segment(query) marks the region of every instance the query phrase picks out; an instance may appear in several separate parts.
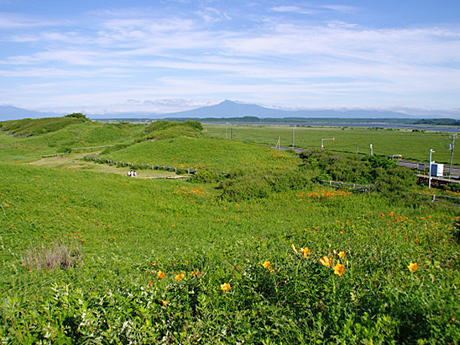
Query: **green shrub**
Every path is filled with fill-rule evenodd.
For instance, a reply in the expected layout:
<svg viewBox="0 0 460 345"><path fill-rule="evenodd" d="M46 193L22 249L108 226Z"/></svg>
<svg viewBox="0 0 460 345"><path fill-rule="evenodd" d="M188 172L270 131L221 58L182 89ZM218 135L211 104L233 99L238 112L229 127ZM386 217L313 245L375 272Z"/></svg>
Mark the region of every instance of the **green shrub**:
<svg viewBox="0 0 460 345"><path fill-rule="evenodd" d="M396 161L383 157L375 156L360 156L349 154L333 154L329 152L319 151L307 151L300 156L304 159L304 166L307 168L314 167L319 169L318 175L314 180L333 180L347 183L370 184L375 184L375 190L390 198L401 198L403 194L411 192L416 184L416 175L409 169L403 167L399 167Z"/></svg>
<svg viewBox="0 0 460 345"><path fill-rule="evenodd" d="M394 168L398 166L398 164L396 160L389 159L388 157L384 157L375 155L369 156L363 157L363 161L367 163L370 167L375 169L376 168L381 167L387 169Z"/></svg>
<svg viewBox="0 0 460 345"><path fill-rule="evenodd" d="M292 169L288 170L276 169L240 169L228 174L225 180L220 182L219 187L222 191L222 198L228 200L235 201L264 198L271 196L275 193L284 192L292 190L300 190L308 185L310 180L306 173L303 169Z"/></svg>
<svg viewBox="0 0 460 345"><path fill-rule="evenodd" d="M69 114L64 117L68 117L81 119L88 120L88 121L90 120L86 117L87 116L81 113L71 113L73 114Z"/></svg>
<svg viewBox="0 0 460 345"><path fill-rule="evenodd" d="M217 183L225 179L225 175L216 171L213 169L201 169L193 175L188 179L189 182L196 183Z"/></svg>
<svg viewBox="0 0 460 345"><path fill-rule="evenodd" d="M68 153L72 151L72 148L70 147L62 147L58 149L57 152L60 153Z"/></svg>

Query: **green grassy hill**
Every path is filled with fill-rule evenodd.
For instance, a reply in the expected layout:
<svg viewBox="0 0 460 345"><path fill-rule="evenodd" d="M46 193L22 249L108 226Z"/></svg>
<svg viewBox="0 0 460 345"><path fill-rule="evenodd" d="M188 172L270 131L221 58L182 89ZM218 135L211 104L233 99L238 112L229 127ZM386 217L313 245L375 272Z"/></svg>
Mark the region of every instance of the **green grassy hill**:
<svg viewBox="0 0 460 345"><path fill-rule="evenodd" d="M142 140L156 139L173 138L180 137L199 138L203 136L201 132L203 129L202 124L196 121L188 120L184 122L179 122L162 120L158 120L153 122L147 126L144 132L141 136Z"/></svg>
<svg viewBox="0 0 460 345"><path fill-rule="evenodd" d="M12 159L25 160L34 160L40 155L64 152L70 149L75 148L131 143L143 133L146 125L137 125L125 123L113 124L105 124L94 122L85 121L81 119L63 117L55 119L50 122L45 119L12 121L4 122L0 128L0 144L7 149L0 151L0 156L8 156ZM11 135L15 133L35 133L35 135L15 137ZM47 125L49 123L55 124L52 131Z"/></svg>
<svg viewBox="0 0 460 345"><path fill-rule="evenodd" d="M140 163L188 168L207 169L211 169L221 171L228 171L243 167L266 167L284 169L300 163L299 157L291 152L285 152L275 151L269 148L236 141L232 141L221 139L212 139L205 137L198 138L182 137L152 141L146 141L115 151L100 155L101 158L134 163Z"/></svg>
<svg viewBox="0 0 460 345"><path fill-rule="evenodd" d="M58 131L71 125L83 123L89 120L85 118L65 117L54 117L52 118L30 119L14 120L1 123L0 129L14 135L18 137L26 137L39 135L47 133L54 132Z"/></svg>

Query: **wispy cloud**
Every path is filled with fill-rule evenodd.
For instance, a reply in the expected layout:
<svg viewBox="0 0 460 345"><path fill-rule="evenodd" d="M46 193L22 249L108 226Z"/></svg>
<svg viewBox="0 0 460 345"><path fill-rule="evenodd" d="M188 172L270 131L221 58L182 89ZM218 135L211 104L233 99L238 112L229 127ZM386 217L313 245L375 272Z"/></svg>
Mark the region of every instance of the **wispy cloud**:
<svg viewBox="0 0 460 345"><path fill-rule="evenodd" d="M358 8L357 7L342 5L324 5L320 7L327 9L339 12L350 14L358 12Z"/></svg>
<svg viewBox="0 0 460 345"><path fill-rule="evenodd" d="M314 14L318 12L317 10L307 9L298 6L294 6L290 5L292 6L277 6L272 8L272 10L276 12L289 13L308 14Z"/></svg>
<svg viewBox="0 0 460 345"><path fill-rule="evenodd" d="M23 14L8 13L0 12L0 29L22 29L46 27L52 26L56 26L63 23L61 21L53 20L48 20L38 16L22 15Z"/></svg>
<svg viewBox="0 0 460 345"><path fill-rule="evenodd" d="M452 107L456 104L451 94L460 91L460 25L377 28L350 20L361 9L339 5L315 5L289 2L265 8L258 3L253 4L257 11L244 13L251 7L224 9L213 3L205 3L188 11L162 12L150 8L142 9L136 8L88 12L85 22L70 17L61 19L0 13L0 45L12 44L11 49L2 49L0 56L0 75L5 79L0 102L14 103L34 99L35 104L65 102L76 105L84 103L95 108L98 102L119 107L154 107L158 109L184 107L224 98L237 98L264 102L265 97L277 103L288 102L294 105L306 102L331 105L374 104L403 105L421 102ZM343 16L315 16L325 12L347 14L348 20ZM33 85L40 85L41 99L34 98ZM430 92L438 98L428 101L426 97ZM46 101L42 95L50 97L54 101ZM18 87L25 93L18 95ZM293 13L305 15L292 17Z"/></svg>

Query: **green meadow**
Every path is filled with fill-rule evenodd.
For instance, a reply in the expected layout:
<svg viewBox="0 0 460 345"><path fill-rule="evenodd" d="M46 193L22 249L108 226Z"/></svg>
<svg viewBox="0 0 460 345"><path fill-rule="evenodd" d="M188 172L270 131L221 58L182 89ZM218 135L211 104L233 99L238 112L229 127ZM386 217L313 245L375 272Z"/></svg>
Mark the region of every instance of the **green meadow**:
<svg viewBox="0 0 460 345"><path fill-rule="evenodd" d="M241 126L233 129L233 140L226 139L225 125L202 125L193 121L185 123L160 122L147 125L94 123L79 117L0 123L0 337L7 344L456 344L460 338L460 226L459 207L455 200L432 202L418 194L428 189L416 184L415 172L398 166L383 155L397 154L422 160L432 140L434 149L445 144L445 134L356 129L296 128L296 146L309 149L302 154L270 149L279 140L292 140L292 128ZM199 169L198 174L171 180L172 172L142 168L143 164ZM319 184L323 178L372 186L371 191L360 192L349 189L337 189ZM139 176L127 177L128 167L103 160L134 163ZM370 157L363 147L372 138L377 156ZM460 196L454 185L443 190L429 192ZM337 141L325 143L326 151L320 152L321 137L335 136ZM71 151L63 157L40 158L45 154ZM102 164L82 159L84 155L102 159ZM360 144L359 154L355 154L357 140Z"/></svg>
<svg viewBox="0 0 460 345"><path fill-rule="evenodd" d="M452 141L451 132L404 129L388 129L376 127L371 128L355 127L316 127L305 125L296 127L284 125L255 125L233 124L228 125L222 124L203 124L209 136L217 138L232 138L236 140L262 144L275 147L279 138L281 146L292 147L294 138L295 148L321 149L322 139L329 139L323 141L324 147L332 151L350 153L370 154L370 145L372 144L374 154L389 156L402 154L403 159L425 162L429 162L429 150L434 149L433 160L440 163L450 164L451 153L448 146ZM460 155L456 154L454 158L454 165L460 165ZM335 141L329 140L335 138Z"/></svg>

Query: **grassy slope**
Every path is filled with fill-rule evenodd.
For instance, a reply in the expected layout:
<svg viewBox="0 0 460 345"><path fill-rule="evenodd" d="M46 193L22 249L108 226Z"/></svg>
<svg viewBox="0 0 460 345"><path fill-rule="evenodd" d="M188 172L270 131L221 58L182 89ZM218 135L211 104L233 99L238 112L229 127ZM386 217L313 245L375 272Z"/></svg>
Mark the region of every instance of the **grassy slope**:
<svg viewBox="0 0 460 345"><path fill-rule="evenodd" d="M4 148L0 153L2 159L27 161L36 160L41 155L61 152L65 149L93 146L108 145L120 143L131 143L137 135L142 132L145 126L141 125L119 124L105 124L90 122L86 122L74 125L70 125L60 130L36 136L24 138L15 138L4 132L0 132L0 147Z"/></svg>
<svg viewBox="0 0 460 345"><path fill-rule="evenodd" d="M54 117L52 118L30 119L15 120L3 122L2 121L1 126L2 130L6 131L19 137L25 137L39 135L51 132L55 132L60 130L71 125L83 123L88 120L84 119L80 119L71 117Z"/></svg>
<svg viewBox="0 0 460 345"><path fill-rule="evenodd" d="M279 152L268 148L255 145L246 144L241 142L218 139L202 138L190 138L180 137L178 138L143 142L109 154L100 157L125 162L172 166L190 168L209 168L216 169L220 171L228 171L240 167L258 167L263 166L277 168L286 168L299 163L298 157L290 152Z"/></svg>

